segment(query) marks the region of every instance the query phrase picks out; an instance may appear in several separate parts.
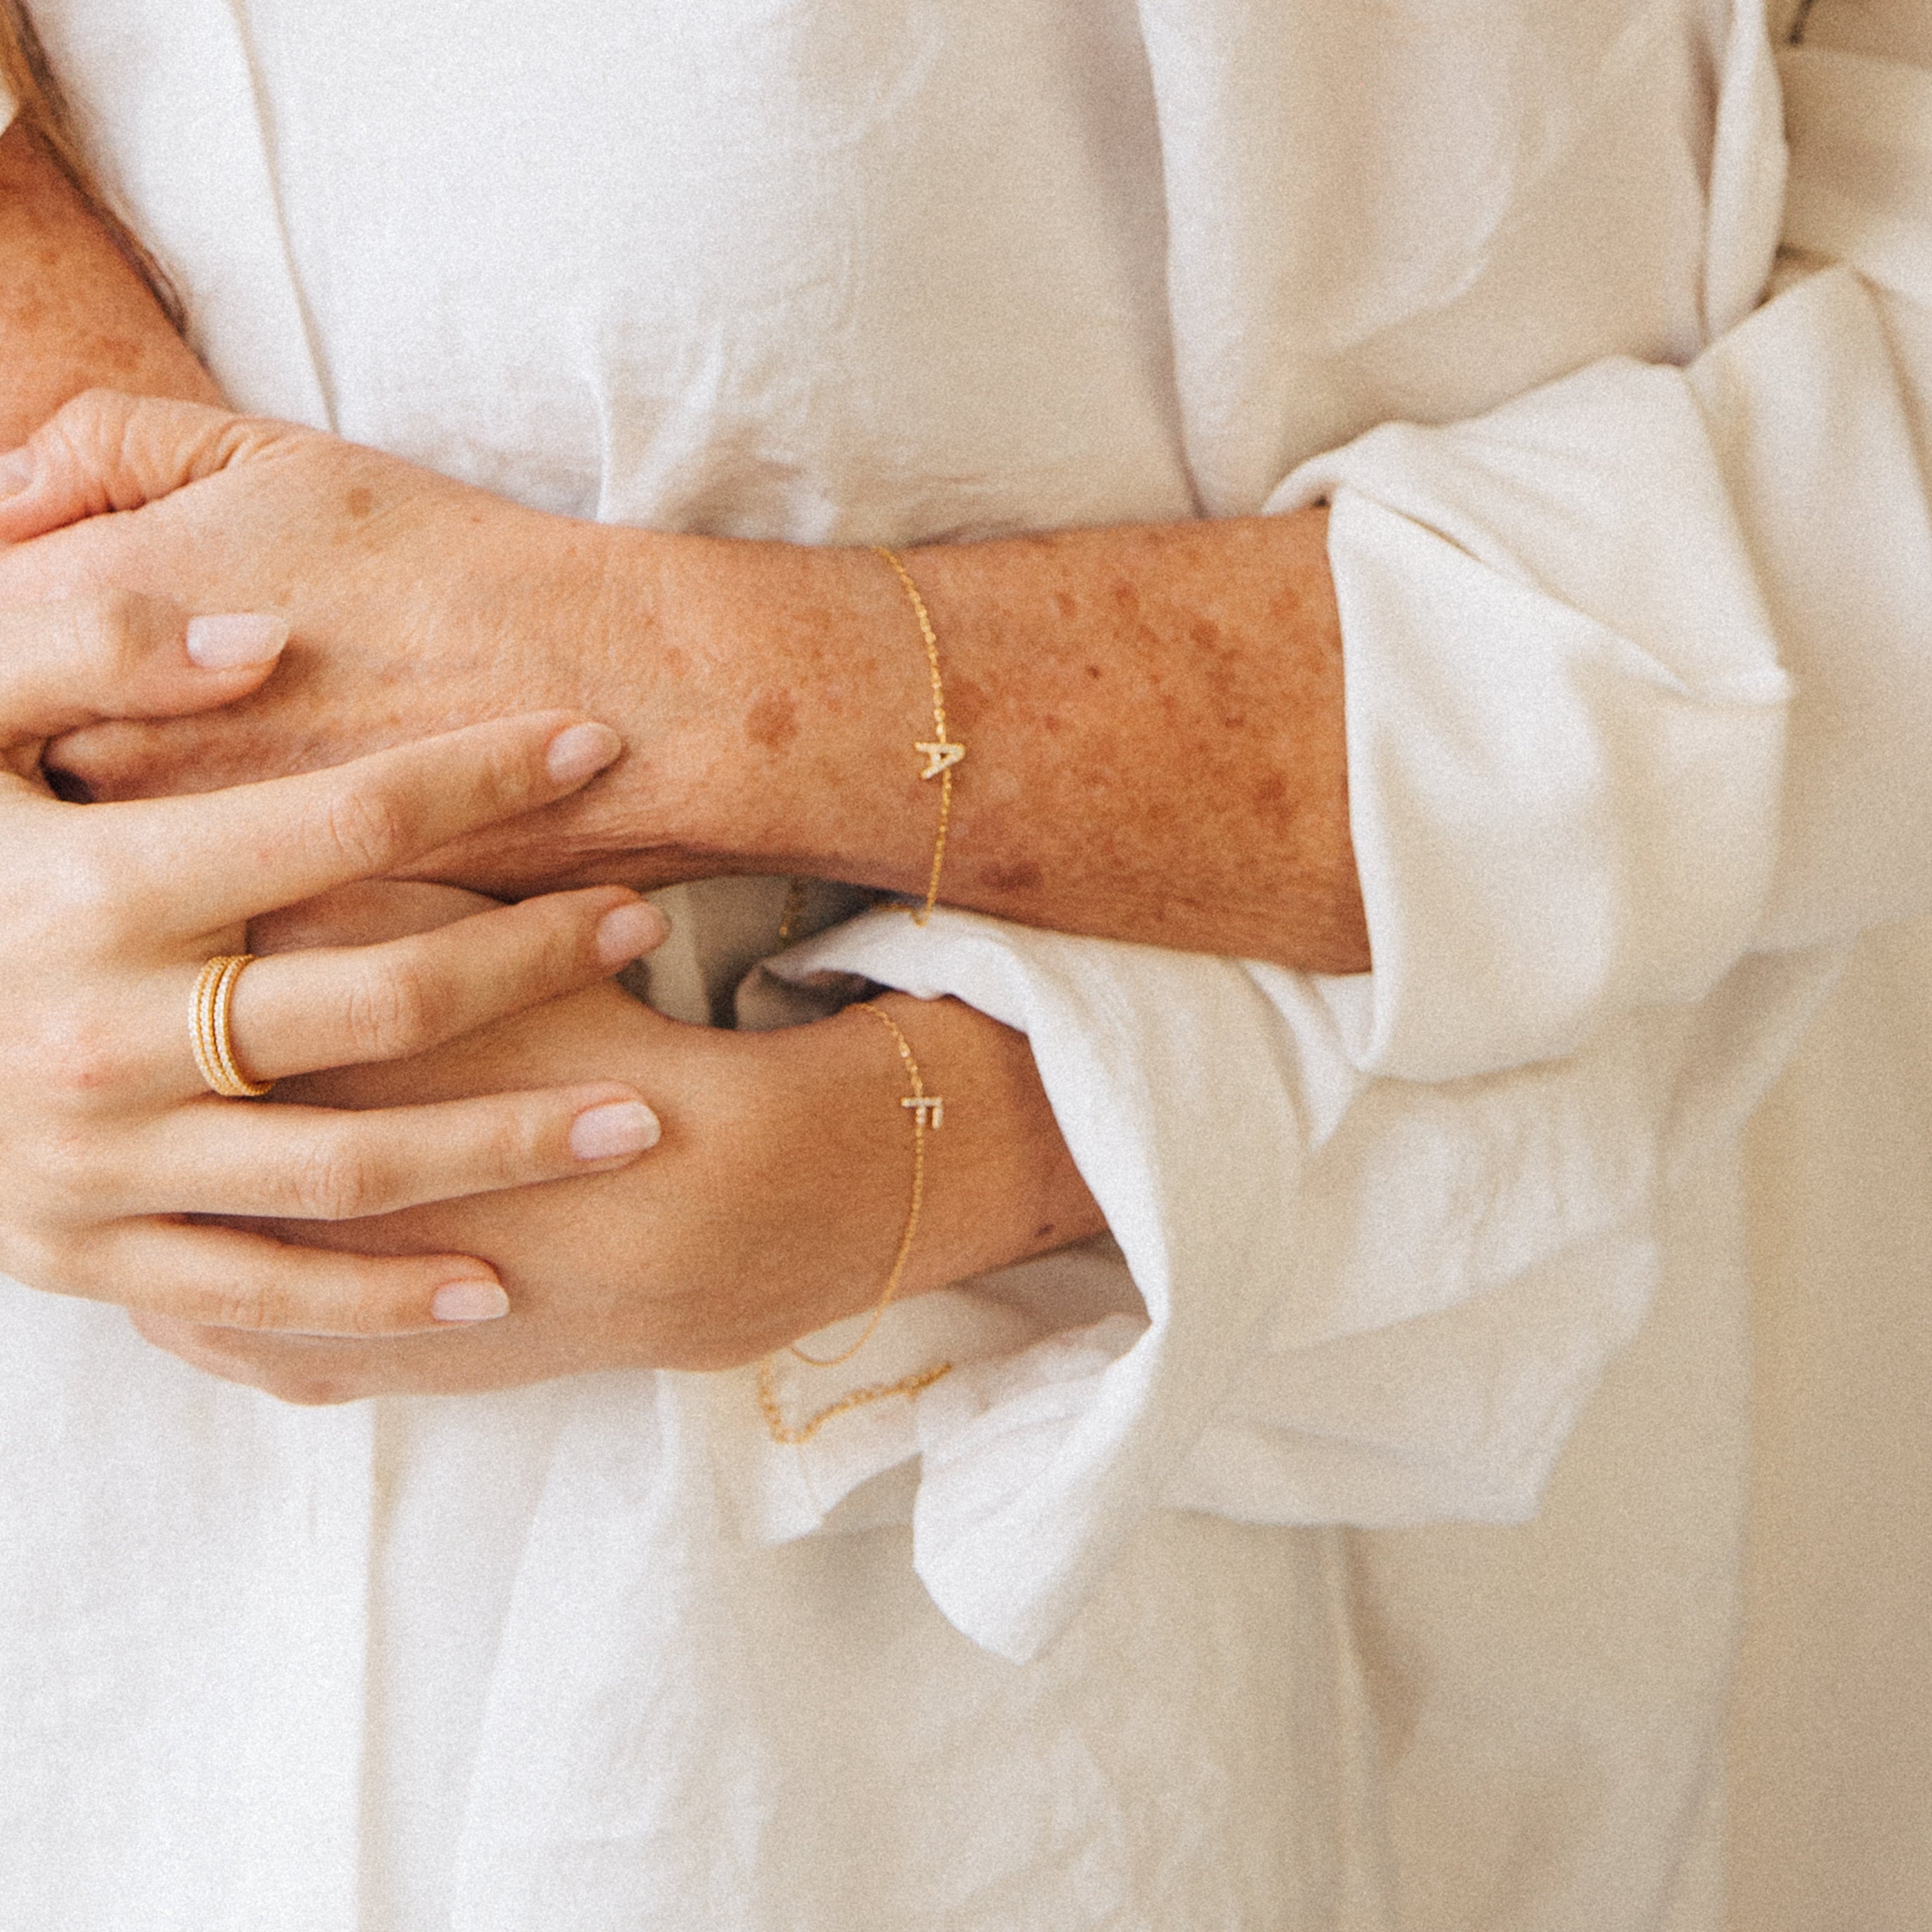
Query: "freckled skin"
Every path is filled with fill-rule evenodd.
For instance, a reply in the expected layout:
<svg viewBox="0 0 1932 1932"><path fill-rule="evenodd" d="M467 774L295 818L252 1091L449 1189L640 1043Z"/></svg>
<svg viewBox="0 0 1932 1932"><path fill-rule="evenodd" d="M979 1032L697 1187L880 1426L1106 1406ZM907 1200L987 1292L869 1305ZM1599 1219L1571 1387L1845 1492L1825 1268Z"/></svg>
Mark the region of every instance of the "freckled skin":
<svg viewBox="0 0 1932 1932"><path fill-rule="evenodd" d="M610 720L634 748L578 801L443 857L441 875L501 892L593 878L646 885L723 872L791 872L922 892L937 831L938 796L913 746L934 731L926 655L902 586L869 550L664 536L548 518L340 445L310 472L294 457L202 488L200 499L153 506L122 547L130 576L205 608L284 608L296 640L271 683L218 718L101 726L56 752L100 798L212 787L321 764L509 710L569 705ZM1325 511L1283 517L1046 532L905 551L938 628L951 737L968 749L955 776L944 898L1059 928L1346 972L1369 963L1348 820L1339 626L1325 560ZM212 400L212 388L120 256L17 130L0 142L0 260L48 257L58 273L0 278L0 346L25 344L0 369L18 436L71 392L128 367L124 386Z"/></svg>
<svg viewBox="0 0 1932 1932"><path fill-rule="evenodd" d="M992 890L1013 894L1031 894L1040 891L1044 882L1044 873L1038 863L1029 860L1006 866L982 866L977 873L980 883Z"/></svg>
<svg viewBox="0 0 1932 1932"><path fill-rule="evenodd" d="M1073 532L907 552L938 634L951 732L968 750L956 773L944 899L1066 930L1268 958L1335 973L1363 970L1369 954L1348 829L1340 627L1325 560L1326 511L1292 517ZM791 668L802 730L786 758L812 754L814 776L737 790L726 848L764 849L768 867L922 890L938 808L904 744L931 729L925 658L898 586L867 553L720 545L716 572L694 600L719 640L762 626L768 638L754 655Z"/></svg>
<svg viewBox="0 0 1932 1932"><path fill-rule="evenodd" d="M764 692L752 705L746 718L745 736L750 742L769 750L782 751L798 736L797 704L790 694L780 690Z"/></svg>
<svg viewBox="0 0 1932 1932"><path fill-rule="evenodd" d="M86 217L74 191L23 124L17 123L0 137L0 261L32 264L34 274L0 277L0 340L7 352L0 370L0 448L14 447L68 398L92 386L112 386L141 393L212 402L220 400L212 380L169 326L150 293L102 230Z"/></svg>

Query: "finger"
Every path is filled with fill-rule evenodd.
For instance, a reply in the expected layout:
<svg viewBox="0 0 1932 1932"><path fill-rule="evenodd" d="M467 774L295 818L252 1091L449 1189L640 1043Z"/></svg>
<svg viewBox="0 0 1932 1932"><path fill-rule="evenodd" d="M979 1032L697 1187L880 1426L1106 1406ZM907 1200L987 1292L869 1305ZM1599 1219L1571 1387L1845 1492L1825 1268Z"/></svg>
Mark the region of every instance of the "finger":
<svg viewBox="0 0 1932 1932"><path fill-rule="evenodd" d="M289 637L286 621L268 614L191 616L170 602L118 593L98 598L64 601L0 609L0 742L46 740L102 720L170 716L207 710L232 701L258 687L272 672Z"/></svg>
<svg viewBox="0 0 1932 1932"><path fill-rule="evenodd" d="M506 1314L509 1303L492 1268L475 1257L451 1255L388 1258L296 1246L255 1233L154 1220L124 1223L98 1244L92 1274L99 1292L70 1289L94 1299L118 1302L135 1314L166 1317L199 1325L260 1332L368 1337L454 1328Z"/></svg>
<svg viewBox="0 0 1932 1932"><path fill-rule="evenodd" d="M142 1199L120 1203L124 1210L164 1198L173 1211L231 1216L327 1221L367 1218L418 1204L620 1168L658 1142L660 1124L633 1088L603 1082L358 1112L298 1106L242 1107L214 1100L173 1111L130 1146L129 1168Z"/></svg>
<svg viewBox="0 0 1932 1932"><path fill-rule="evenodd" d="M443 1335L352 1339L239 1330L198 1324L145 1311L130 1311L130 1324L142 1339L205 1374L260 1390L285 1402L309 1406L344 1402L383 1391L370 1384L374 1358L410 1345L437 1348Z"/></svg>
<svg viewBox="0 0 1932 1932"><path fill-rule="evenodd" d="M620 755L623 741L607 726L550 712L496 721L381 752L328 770L199 795L89 807L89 826L124 858L124 872L166 886L154 900L154 914L176 932L209 933L353 880L388 874L462 835L548 804L575 791Z"/></svg>
<svg viewBox="0 0 1932 1932"><path fill-rule="evenodd" d="M22 446L0 457L0 542L20 542L87 517L134 508L220 471L232 462L302 432L291 425L196 404L94 389L68 401Z"/></svg>
<svg viewBox="0 0 1932 1932"><path fill-rule="evenodd" d="M668 928L658 909L623 888L603 887L549 896L482 912L426 932L376 945L286 952L254 961L236 982L230 1012L230 1036L238 1060L252 1079L270 1082L290 1075L412 1058L492 1021L593 985L656 947ZM184 1030L181 1058L184 1075L192 1079Z"/></svg>

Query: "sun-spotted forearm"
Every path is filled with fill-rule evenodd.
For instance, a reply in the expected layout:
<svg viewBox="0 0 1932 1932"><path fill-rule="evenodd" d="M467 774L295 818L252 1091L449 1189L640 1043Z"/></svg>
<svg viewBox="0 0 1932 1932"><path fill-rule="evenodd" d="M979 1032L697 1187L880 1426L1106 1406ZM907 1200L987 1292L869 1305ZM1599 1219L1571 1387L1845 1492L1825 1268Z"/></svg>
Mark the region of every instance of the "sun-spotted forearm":
<svg viewBox="0 0 1932 1932"><path fill-rule="evenodd" d="M16 446L70 397L94 386L203 401L220 400L217 386L172 326L153 292L26 120L17 120L0 138L0 449Z"/></svg>
<svg viewBox="0 0 1932 1932"><path fill-rule="evenodd" d="M904 559L931 612L941 665L948 738L966 747L954 770L942 901L1070 932L1255 957L1331 972L1365 969L1369 950L1349 831L1340 630L1320 508L1288 517L1103 529L908 550ZM911 604L886 561L870 550L610 532L604 650L638 665L635 742L649 744L652 712L683 723L608 794L614 811L634 806L643 836L696 856L690 869L794 872L924 893L939 824L939 784L922 778L935 726L927 652Z"/></svg>

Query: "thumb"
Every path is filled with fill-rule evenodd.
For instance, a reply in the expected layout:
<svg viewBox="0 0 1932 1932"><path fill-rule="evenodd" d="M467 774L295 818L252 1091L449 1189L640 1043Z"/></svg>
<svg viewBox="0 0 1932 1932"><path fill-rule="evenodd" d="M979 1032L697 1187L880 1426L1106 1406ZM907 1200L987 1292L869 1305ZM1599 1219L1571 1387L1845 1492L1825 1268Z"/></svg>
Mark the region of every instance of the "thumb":
<svg viewBox="0 0 1932 1932"><path fill-rule="evenodd" d="M171 603L118 594L104 598L20 606L0 610L0 747L16 750L103 720L181 716L232 702L258 687L273 670L290 633L285 621L272 615L251 614L191 617Z"/></svg>
<svg viewBox="0 0 1932 1932"><path fill-rule="evenodd" d="M220 471L286 433L285 425L202 404L94 388L68 400L20 447L0 456L0 542L20 542L86 518L136 508Z"/></svg>

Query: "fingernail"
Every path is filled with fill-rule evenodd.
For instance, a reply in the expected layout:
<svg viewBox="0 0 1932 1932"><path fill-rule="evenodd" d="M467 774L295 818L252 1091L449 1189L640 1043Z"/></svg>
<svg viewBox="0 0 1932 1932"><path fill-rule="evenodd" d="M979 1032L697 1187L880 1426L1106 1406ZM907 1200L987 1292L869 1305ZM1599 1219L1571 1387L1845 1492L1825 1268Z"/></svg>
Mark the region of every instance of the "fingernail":
<svg viewBox="0 0 1932 1932"><path fill-rule="evenodd" d="M290 627L284 619L268 614L240 614L200 616L190 620L186 629L186 650L190 659L200 668L221 670L256 665L272 661L280 655L290 638Z"/></svg>
<svg viewBox="0 0 1932 1932"><path fill-rule="evenodd" d="M603 724L588 723L566 728L550 742L547 754L547 768L553 781L567 784L582 782L613 762L624 747L618 733Z"/></svg>
<svg viewBox="0 0 1932 1932"><path fill-rule="evenodd" d="M617 907L602 916L596 930L596 946L601 962L608 967L618 968L645 955L660 944L668 932L668 922L661 912L648 902L640 901Z"/></svg>
<svg viewBox="0 0 1932 1932"><path fill-rule="evenodd" d="M31 453L23 447L0 454L0 497L10 496L26 488L34 480L38 468Z"/></svg>
<svg viewBox="0 0 1932 1932"><path fill-rule="evenodd" d="M640 1102L614 1102L594 1107L577 1116L568 1135L569 1150L576 1158L587 1162L620 1157L639 1153L656 1144L661 1136L660 1123L651 1109Z"/></svg>
<svg viewBox="0 0 1932 1932"><path fill-rule="evenodd" d="M509 1312L509 1298L502 1286L493 1282L468 1280L446 1284L435 1293L431 1306L434 1318L447 1322L480 1322L502 1318Z"/></svg>

